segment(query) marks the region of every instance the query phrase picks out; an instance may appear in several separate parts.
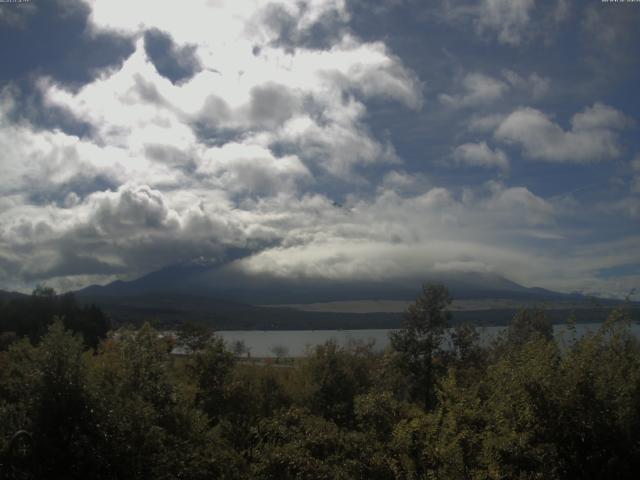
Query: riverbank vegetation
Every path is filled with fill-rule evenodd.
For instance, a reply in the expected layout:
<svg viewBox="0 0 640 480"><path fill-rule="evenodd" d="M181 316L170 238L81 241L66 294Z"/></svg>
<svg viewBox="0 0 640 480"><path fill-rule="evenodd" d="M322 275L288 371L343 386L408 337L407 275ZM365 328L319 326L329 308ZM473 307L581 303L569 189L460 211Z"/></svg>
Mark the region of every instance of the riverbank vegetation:
<svg viewBox="0 0 640 480"><path fill-rule="evenodd" d="M449 321L447 290L440 286L428 286L404 315L403 328L392 336L390 350L379 354L367 343L354 343L346 347L328 341L286 368L241 362L241 356L217 336L202 329L187 328L181 333L192 354L180 356L170 354L175 342L146 325L138 329L120 329L99 342L88 341L82 330L58 316L41 335L14 336L0 346L0 464L3 472L18 471L26 478L161 479L545 479L634 478L640 470L640 344L631 333L624 309L615 310L599 330L574 339L569 321L563 343L556 340L543 310L520 311L506 331L489 346L481 346L478 333L470 324L455 327L449 348L445 348L443 332ZM17 452L10 440L17 431L28 431L28 452Z"/></svg>

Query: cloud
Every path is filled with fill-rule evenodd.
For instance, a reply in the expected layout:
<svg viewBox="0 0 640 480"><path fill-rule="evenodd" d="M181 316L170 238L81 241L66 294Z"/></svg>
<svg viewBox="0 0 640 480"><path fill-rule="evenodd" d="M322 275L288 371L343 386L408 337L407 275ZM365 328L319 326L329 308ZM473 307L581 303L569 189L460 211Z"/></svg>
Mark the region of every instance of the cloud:
<svg viewBox="0 0 640 480"><path fill-rule="evenodd" d="M328 197L305 194L321 181L366 182L360 170L372 165L401 163L391 142L377 140L367 123L366 101L374 98L416 109L422 107L422 86L418 79L382 42L364 42L346 33L323 45L311 41L318 23L341 30L347 15L343 2L278 2L295 24L296 33L287 41L263 20L270 18L262 4L195 2L185 11L183 6L149 2L126 6L129 15L122 16L119 2L90 1L90 35L130 36L137 38L133 52L118 66L74 89L50 76L37 80L42 106L57 109L88 128L80 135L53 127L39 128L30 116L11 116L20 106L20 91L6 88L0 102L3 125L1 132L3 209L0 215L0 256L16 267L15 278L22 282L49 278L66 287L103 276L106 280L125 271L129 276L201 257L218 262L229 248L257 251L276 242L292 241L289 233L314 220L316 208L337 209Z"/></svg>
<svg viewBox="0 0 640 480"><path fill-rule="evenodd" d="M522 42L524 33L531 19L532 10L535 6L535 0L483 0L478 15L475 20L475 24L480 35L487 31L495 33L500 43L508 44L513 46L518 45Z"/></svg>
<svg viewBox="0 0 640 480"><path fill-rule="evenodd" d="M3 152L2 163L3 174L0 180L0 195L27 194L35 203L61 202L67 194L73 191L82 195L121 183L122 175L111 156L117 149L99 147L76 136L67 134L59 130L39 130L25 122L11 123L10 114L4 107L12 108L9 100L0 106L0 122L6 123L0 131L0 148ZM6 99L6 89L1 96Z"/></svg>
<svg viewBox="0 0 640 480"><path fill-rule="evenodd" d="M614 177L618 188L628 186L628 191L623 190L623 195L615 199L610 198L597 202L596 209L601 213L606 213L607 215L618 214L635 220L640 218L640 153L629 162L625 169L625 173L628 177L624 179Z"/></svg>
<svg viewBox="0 0 640 480"><path fill-rule="evenodd" d="M126 184L114 191L94 192L73 205L61 207L51 206L46 210L23 204L0 214L0 255L8 248L14 258L19 259L19 268L14 274L19 279L27 280L48 279L59 276L68 283L73 276L83 279L88 275L111 275L117 272L135 276L171 263L182 263L202 255L214 261L222 257L226 248L234 245L245 246L250 244L224 195L201 192L197 194L182 191L168 196L145 185ZM256 231L251 232L252 242L260 242L261 234Z"/></svg>
<svg viewBox="0 0 640 480"><path fill-rule="evenodd" d="M440 94L438 98L440 102L453 108L458 108L469 107L488 104L500 98L505 94L509 87L505 82L479 73L470 73L465 76L462 81L462 92L458 94Z"/></svg>
<svg viewBox="0 0 640 480"><path fill-rule="evenodd" d="M81 0L53 0L46 2L32 2L8 5L4 4L0 9L1 41L18 47L0 49L0 62L3 66L0 75L2 83L13 81L26 82L33 76L47 75L73 88L99 76L105 71L118 66L132 51L132 41L130 37L116 32L92 32L88 25L89 9Z"/></svg>
<svg viewBox="0 0 640 480"><path fill-rule="evenodd" d="M506 188L501 183L495 182L489 182L488 187L492 194L486 201L485 205L488 210L500 216L502 222L511 221L515 224L538 225L553 224L555 215L554 207L548 202L532 193L530 190L524 187L516 187Z"/></svg>
<svg viewBox="0 0 640 480"><path fill-rule="evenodd" d="M428 177L423 172L408 172L400 170L390 170L383 175L382 180L378 188L381 191L389 190L405 194L414 194L429 188L432 184Z"/></svg>
<svg viewBox="0 0 640 480"><path fill-rule="evenodd" d="M483 133L492 132L503 122L507 115L501 114L491 114L487 115L472 115L466 123L467 129L473 132L481 132Z"/></svg>
<svg viewBox="0 0 640 480"><path fill-rule="evenodd" d="M458 146L453 150L452 157L456 163L465 165L499 169L505 171L509 169L509 162L505 153L499 149L492 150L484 141L479 143L468 143Z"/></svg>
<svg viewBox="0 0 640 480"><path fill-rule="evenodd" d="M610 74L622 66L632 64L635 58L632 47L635 42L634 34L638 18L638 13L634 5L622 5L617 8L602 8L598 5L590 5L583 10L583 14L580 19L580 25L584 34L584 40L588 47L588 61L599 70L608 69ZM603 71L599 73L607 73Z"/></svg>
<svg viewBox="0 0 640 480"><path fill-rule="evenodd" d="M348 278L364 278L371 273L371 265L381 266L375 257L380 251L421 252L432 263L420 263L421 268L433 267L435 261L471 259L500 267L484 256L486 244L507 246L509 239L499 237L508 230L531 226L553 227L553 208L526 189L495 184L463 196L445 188L415 185L402 192L389 185L380 189L373 198L350 197L344 205L338 205L325 195L292 192L280 187L269 196L244 197L238 204L234 200L232 187L191 190L182 189L165 193L145 185L125 184L114 191L94 192L67 205L51 206L46 209L17 204L0 214L0 256L8 251L20 267L19 278L36 280L58 276L68 285L72 276L84 281L87 275L102 274L108 278L126 269L127 274L133 275L201 257L211 262L219 261L229 248L240 248L255 252L256 258L285 258L284 263L273 266L273 274L284 271L299 270L325 278L349 270ZM243 165L235 171L225 165L222 179L232 184L252 185L255 173ZM409 265L401 262L404 253L389 254L385 262L398 262L389 273L398 274ZM249 150L241 155L226 151L215 157L224 164L224 153L231 162L244 155L248 157L262 153ZM294 255L317 249L316 258ZM336 258L349 258L352 251L354 256L343 264L336 264ZM284 168L300 168L293 158ZM444 255L438 247L450 243ZM257 174L274 175L271 168ZM465 242L451 242L451 238L466 238Z"/></svg>
<svg viewBox="0 0 640 480"><path fill-rule="evenodd" d="M528 77L524 77L512 70L506 69L502 71L503 79L491 77L477 72L467 74L461 79L461 92L451 94L443 93L438 96L439 101L446 106L453 108L465 108L487 106L503 98L509 93L522 93L526 99L538 100L545 96L550 90L550 79L533 72Z"/></svg>
<svg viewBox="0 0 640 480"><path fill-rule="evenodd" d="M419 81L380 43L361 43L350 37L346 37L329 50L318 51L299 48L293 53L287 53L276 47L264 46L258 56L250 52L241 67L234 56L210 61L206 53L209 47L198 46L198 56L203 59L203 69L187 81L175 85L157 73L141 41L120 70L87 85L76 92L69 92L54 84L47 90L48 103L66 109L91 126L100 142L124 146L134 156L139 156L146 145L162 138L164 144L187 151L200 150L206 145L219 145L235 140L245 144L249 141L268 149L286 148L287 152L334 175L349 176L357 166L397 161L392 145L375 139L364 123L367 111L362 98L379 98L401 102L412 108L420 108L422 97Z"/></svg>
<svg viewBox="0 0 640 480"><path fill-rule="evenodd" d="M526 92L535 100L542 98L550 91L550 86L551 82L548 77L544 77L534 72L527 77L523 77L512 70L507 69L502 72L504 77L512 87Z"/></svg>
<svg viewBox="0 0 640 480"><path fill-rule="evenodd" d="M558 0L554 2L537 2L533 0L482 0L478 2L458 1L454 2L444 0L441 14L446 22L473 26L477 35L481 37L495 39L498 43L512 47L519 47L538 37L542 36L545 41L549 41L557 25L567 19L570 7L568 0Z"/></svg>
<svg viewBox="0 0 640 480"><path fill-rule="evenodd" d="M272 42L273 45L281 46L289 50L293 50L297 47L324 49L329 48L345 33L349 15L344 1L328 2L316 1L296 4L286 3L269 3L261 10L258 28L267 28L275 38Z"/></svg>
<svg viewBox="0 0 640 480"><path fill-rule="evenodd" d="M272 195L282 192L296 192L299 182L312 179L311 174L297 156L286 156L277 158L267 149L254 145L228 144L224 146L211 148L207 151L196 173L204 177L205 181L222 189L229 192L257 195Z"/></svg>
<svg viewBox="0 0 640 480"><path fill-rule="evenodd" d="M268 129L272 129L283 124L297 112L300 111L300 100L294 93L290 92L287 88L277 84L273 83L253 87L250 93L251 97L249 111L249 115L252 124Z"/></svg>
<svg viewBox="0 0 640 480"><path fill-rule="evenodd" d="M429 37L382 36L379 29L363 31L350 2L339 0L209 1L179 2L84 0L70 3L66 24L56 16L57 34L34 36L24 52L39 53L23 66L5 52L11 83L0 96L0 284L28 288L32 282L45 280L63 289L136 276L170 265L197 262L214 265L235 257L234 266L267 275L293 275L332 279L421 277L430 270L470 268L498 272L528 284L583 285L602 268L628 261L628 255L581 263L572 246L590 244L605 229L574 229L576 211L540 194L552 188L538 189L540 177L521 178L523 166L514 167L508 182L483 182L488 172L442 170L441 157L462 165L507 171L514 146L530 158L558 162L598 161L620 155L629 118L612 107L596 102L563 124L545 110L515 109L513 105L543 105L552 88L546 62L505 71L499 63L479 71L476 61L465 62L484 46L467 47L477 35L508 46L523 46L550 31L540 25L543 9L528 2L457 2L454 18L471 36L461 37L461 50L425 61L436 50L413 48ZM584 216L604 213L588 203L578 205ZM41 4L24 22L45 21ZM630 202L609 211L620 217L633 210ZM498 63L514 53L493 45ZM437 106L424 102L434 92L441 92ZM567 13L550 7L554 24ZM406 5L396 9L402 28ZM451 84L443 90L435 82L444 78ZM565 84L553 74L553 90ZM59 52L49 59L46 48Z"/></svg>
<svg viewBox="0 0 640 480"><path fill-rule="evenodd" d="M149 58L154 64L159 73L170 80L175 83L189 79L199 70L200 64L195 54L196 47L192 45L187 45L179 47L174 43L170 35L157 29L150 29L145 32L144 37L145 50Z"/></svg>
<svg viewBox="0 0 640 480"><path fill-rule="evenodd" d="M352 100L340 106L338 111L332 112L327 122L319 122L308 116L297 117L288 122L274 134L265 136L264 140L266 144L279 143L287 146L308 162L318 166L335 176L339 176L345 179L352 177L352 171L355 165L389 164L400 163L391 143L381 143L373 138L367 127L362 121L365 114L364 106L360 103Z"/></svg>
<svg viewBox="0 0 640 480"><path fill-rule="evenodd" d="M303 208L313 220L290 231L287 239L274 248L269 248L238 262L242 269L253 274L311 278L365 280L421 277L446 263L458 265L463 261L468 266L482 264L503 272L507 264L524 262L523 254L504 244L491 233L497 230L504 232L504 227L515 228L534 225L551 225L554 213L550 205L523 187L511 188L495 183L462 198L449 190L441 188L427 188L420 194L401 196L393 190L382 189L373 200L355 200L340 208L326 206L312 215L311 204ZM504 249L500 255L498 245L502 245ZM483 241L492 236L493 242Z"/></svg>
<svg viewBox="0 0 640 480"><path fill-rule="evenodd" d="M591 163L615 158L622 154L617 132L631 124L631 120L622 113L604 104L596 103L571 118L571 130L565 130L541 111L531 108L519 108L504 119L495 132L495 138L504 143L521 146L525 155L532 159L554 162Z"/></svg>
<svg viewBox="0 0 640 480"><path fill-rule="evenodd" d="M582 112L575 114L572 118L571 123L574 130L583 130L581 131L600 129L623 129L633 125L633 121L623 113L609 106L596 102L593 106L587 108Z"/></svg>

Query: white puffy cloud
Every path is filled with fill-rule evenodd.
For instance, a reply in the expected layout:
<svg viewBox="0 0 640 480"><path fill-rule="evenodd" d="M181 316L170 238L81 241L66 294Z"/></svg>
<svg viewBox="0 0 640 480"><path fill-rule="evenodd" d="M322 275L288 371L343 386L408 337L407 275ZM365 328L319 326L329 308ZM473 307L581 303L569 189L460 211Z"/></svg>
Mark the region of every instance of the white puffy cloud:
<svg viewBox="0 0 640 480"><path fill-rule="evenodd" d="M485 141L479 143L468 143L457 146L453 151L452 156L453 160L457 163L472 166L491 168L497 168L504 171L509 169L509 162L507 156L502 150L498 149L492 150Z"/></svg>
<svg viewBox="0 0 640 480"><path fill-rule="evenodd" d="M491 182L482 188L457 194L447 189L432 188L419 195L401 196L391 190L382 190L373 201L358 201L336 208L316 198L299 205L300 210L289 214L314 218L306 223L294 221L287 241L235 262L234 266L249 274L273 275L288 278L302 278L364 281L421 278L433 271L476 271L499 272L526 285L543 285L562 291L580 291L588 294L623 296L638 282L637 276L599 278L598 271L637 261L640 243L637 237L622 237L616 241L573 243L571 249L558 248L567 243L567 235L575 241L579 238L557 226L558 211L554 206L523 187L508 187L498 182Z"/></svg>
<svg viewBox="0 0 640 480"><path fill-rule="evenodd" d="M555 215L553 206L548 202L532 193L530 190L524 187L517 187L505 188L502 184L495 182L490 182L488 185L492 194L486 202L486 206L488 210L500 216L501 220L514 222L514 224L523 223L529 225L543 225L553 223Z"/></svg>
<svg viewBox="0 0 640 480"><path fill-rule="evenodd" d="M234 215L232 206L224 196L213 192L177 192L165 194L148 186L125 184L116 190L92 193L72 206L59 207L52 205L45 207L20 205L0 214L0 256L8 251L19 266L13 274L22 279L52 279L69 283L74 276L83 279L87 275L109 275L115 272L134 276L163 266L169 263L189 261L200 256L215 260L220 258L228 246L247 246L250 240L241 227L242 223ZM258 231L252 234L252 241L262 241Z"/></svg>
<svg viewBox="0 0 640 480"><path fill-rule="evenodd" d="M392 169L383 175L382 180L378 188L379 191L389 190L401 193L408 194L416 193L428 189L432 184L428 177L424 173L418 172L409 173L405 171Z"/></svg>
<svg viewBox="0 0 640 480"><path fill-rule="evenodd" d="M2 174L0 181L0 194L5 195L20 193L47 198L63 192L70 193L75 187L91 191L93 184L103 182L120 183L123 179L120 163L126 153L116 147L99 146L58 130L38 130L25 121L14 123L11 119L11 115L17 106L12 100L13 90L6 86L0 93L0 149L3 153L0 159Z"/></svg>
<svg viewBox="0 0 640 480"><path fill-rule="evenodd" d="M53 278L66 287L99 277L112 278L117 272L133 275L197 257L221 259L226 248L260 249L266 243L291 241L289 233L317 219L304 208L336 208L327 197L305 194L306 189L317 186L316 173L324 179L363 182L360 170L370 165L401 163L391 142L377 140L367 124L366 99L376 98L419 110L422 104L422 84L382 42L364 42L352 36L346 27L349 16L344 0L249 2L197 0L187 5L169 2L85 0L91 9L89 34L115 30L136 39L134 52L118 67L107 70L85 85L72 89L49 78L38 78L36 85L46 107L60 108L91 129L82 138L57 130L39 129L25 120L15 124L11 114L19 107L9 86L0 94L0 143L2 162L0 229L0 270L18 270L17 279ZM187 51L197 66L174 83L160 74L148 52L149 32L161 37L173 53ZM324 40L313 38L319 24L330 34Z"/></svg>
<svg viewBox="0 0 640 480"><path fill-rule="evenodd" d="M468 270L482 264L487 269L515 272L515 267L525 261L525 254L496 238L495 230L505 231L532 225L549 225L553 223L553 207L524 188L509 188L499 184L493 184L470 195L460 196L449 190L441 188L429 188L417 195L402 196L389 189L382 189L372 201L354 199L346 206L317 210L310 204L303 208L307 216L315 210L314 219L289 231L288 239L278 246L270 248L238 262L239 267L250 273L269 274L285 277L304 277L334 279L381 279L419 277L427 272L443 269L443 265L456 266L457 270L463 262Z"/></svg>
<svg viewBox="0 0 640 480"><path fill-rule="evenodd" d="M301 179L311 180L311 174L298 157L292 155L276 158L268 149L255 145L246 145L234 143L211 148L204 152L202 161L198 167L196 173L205 177L205 181L225 191L236 193L244 193L264 195L282 192L295 191L298 183Z"/></svg>
<svg viewBox="0 0 640 480"><path fill-rule="evenodd" d="M587 108L582 112L576 114L571 118L571 123L574 130L580 130L584 131L588 130L605 129L623 129L632 125L633 121L623 113L610 106L597 102L592 106Z"/></svg>
<svg viewBox="0 0 640 480"><path fill-rule="evenodd" d="M228 250L253 252L235 265L247 271L278 275L365 279L421 274L429 270L469 269L498 272L529 284L553 277L560 285L579 284L605 263L584 264L543 249L572 235L558 226L558 203L537 196L534 187L493 182L479 186L444 186L436 171L425 173L420 162L433 166L428 152L406 165L372 118L370 104L383 111L392 103L418 112L423 106L423 82L383 43L356 38L348 26L349 14L345 0L213 1L174 2L83 0L91 9L89 34L116 30L134 39L134 52L122 63L73 88L42 77L36 83L45 107L58 108L89 127L83 136L13 118L18 105L9 86L0 97L0 280L3 285L47 280L61 288L74 288L93 282L132 277L169 265L196 260L211 263L225 261ZM467 73L438 99L446 108L436 112L453 118L466 108L468 132L495 132L495 140L521 146L528 157L552 161L571 161L614 157L621 149L615 133L630 123L619 111L599 103L575 115L568 130L538 110L522 109L510 114L474 115L474 107L486 111L514 97L539 100L549 91L550 79L539 74L497 70L500 74ZM504 2L485 0L466 10L478 33L511 46L531 38L531 1ZM504 150L484 141L465 142L457 137L449 160L506 171L510 164ZM166 40L170 54L188 53L178 82L161 75L160 60L149 53L149 31ZM618 256L607 264L626 261Z"/></svg>
<svg viewBox="0 0 640 480"><path fill-rule="evenodd" d="M131 154L130 165L139 164L148 145L162 140L163 145L199 155L205 145L237 141L245 146L249 143L268 149L281 145L307 164L316 164L332 174L348 177L358 165L397 161L393 147L374 138L365 125L366 109L360 98L376 97L400 102L410 108L420 108L422 101L421 83L381 42L363 43L347 34L343 35L327 50L299 47L292 51L273 43L273 38L264 32L247 31L247 24L256 25L261 17L250 10L240 9L239 17L234 17L231 23L238 22L231 38L237 38L230 53L229 38L214 33L200 37L193 32L176 33L174 38L192 42L203 68L190 79L175 84L160 75L148 57L141 39L137 42L135 51L118 71L104 76L72 93L52 83L42 87L50 105L62 106L95 128L97 141L125 149ZM166 29L173 36L173 22L158 13L134 23L127 18L118 28L133 31L148 28ZM116 28L117 20L97 6L93 16L95 28ZM316 5L299 11L298 23L310 21L307 17Z"/></svg>
<svg viewBox="0 0 640 480"><path fill-rule="evenodd" d="M453 108L464 108L488 106L502 99L510 93L516 93L528 99L538 100L546 95L550 89L550 79L539 75L533 71L528 77L523 76L512 70L506 69L501 72L502 78L497 78L476 72L465 74L460 83L460 91L456 93L443 93L438 96L439 101L444 105ZM490 118L486 116L482 118Z"/></svg>
<svg viewBox="0 0 640 480"><path fill-rule="evenodd" d="M528 158L552 162L563 162L586 163L616 158L622 153L617 131L629 125L632 121L622 113L601 103L596 103L590 107L572 117L570 130L565 130L541 111L531 108L519 108L504 119L495 131L495 138L506 143L520 146Z"/></svg>
<svg viewBox="0 0 640 480"><path fill-rule="evenodd" d="M522 235L521 230L530 226L554 229L554 211L546 202L525 189L494 184L464 195L448 189L415 184L407 188L397 188L404 176L396 174L371 198L348 197L345 205L337 205L324 195L281 192L270 196L245 197L237 204L228 189L178 190L163 192L145 185L125 184L114 191L94 192L67 205L41 207L18 204L0 214L0 252L19 266L20 277L26 279L53 278L56 285L72 285L74 277L80 284L89 274L110 278L120 272L132 276L170 264L202 258L212 262L224 259L224 251L232 246L260 252L240 263L250 268L272 269L271 274L297 271L301 274L327 278L343 274L350 278L364 278L372 274L398 275L406 268L435 268L435 263L468 261L481 262L498 269L505 265L497 260L498 244L507 249L511 235ZM216 161L235 160L240 156L222 151ZM419 252L426 262L414 264L403 263ZM379 252L389 252L382 268ZM306 257L302 252L316 252Z"/></svg>

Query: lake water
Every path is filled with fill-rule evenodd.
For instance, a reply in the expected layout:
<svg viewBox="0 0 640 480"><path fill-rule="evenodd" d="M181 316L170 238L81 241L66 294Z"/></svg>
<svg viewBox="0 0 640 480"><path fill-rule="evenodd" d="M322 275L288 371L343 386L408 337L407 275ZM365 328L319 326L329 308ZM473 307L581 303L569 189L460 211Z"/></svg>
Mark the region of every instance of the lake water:
<svg viewBox="0 0 640 480"><path fill-rule="evenodd" d="M287 356L299 357L306 354L307 349L323 343L331 339L344 346L353 341L374 341L374 349L382 352L389 344L389 329L371 329L369 330L296 330L274 331L221 331L217 332L224 340L230 344L237 341L243 341L250 351L252 357L275 357L273 347L284 347ZM480 329L482 343L487 344L507 327L485 327ZM561 343L570 341L575 335L567 331L566 325L554 325L554 332L556 337ZM576 324L575 336L581 336L588 332L592 332L598 329L600 324ZM640 324L633 324L630 330L640 339Z"/></svg>

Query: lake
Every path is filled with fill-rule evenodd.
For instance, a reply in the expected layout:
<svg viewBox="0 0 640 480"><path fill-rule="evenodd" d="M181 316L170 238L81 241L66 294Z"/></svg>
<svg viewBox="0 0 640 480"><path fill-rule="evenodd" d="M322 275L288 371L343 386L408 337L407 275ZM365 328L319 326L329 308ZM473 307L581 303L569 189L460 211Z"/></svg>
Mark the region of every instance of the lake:
<svg viewBox="0 0 640 480"><path fill-rule="evenodd" d="M389 345L389 329L371 329L369 330L316 330L252 331L222 331L216 332L230 345L236 341L243 341L250 351L252 357L274 357L273 347L283 347L287 350L286 356L303 357L308 349L332 339L344 346L353 341L375 341L374 350L383 351ZM487 344L507 327L500 326L479 328L482 344ZM566 325L554 325L554 333L560 342L570 341L573 335L568 332ZM598 329L601 324L595 323L576 325L575 336L580 336ZM640 339L640 324L633 324L630 330Z"/></svg>

